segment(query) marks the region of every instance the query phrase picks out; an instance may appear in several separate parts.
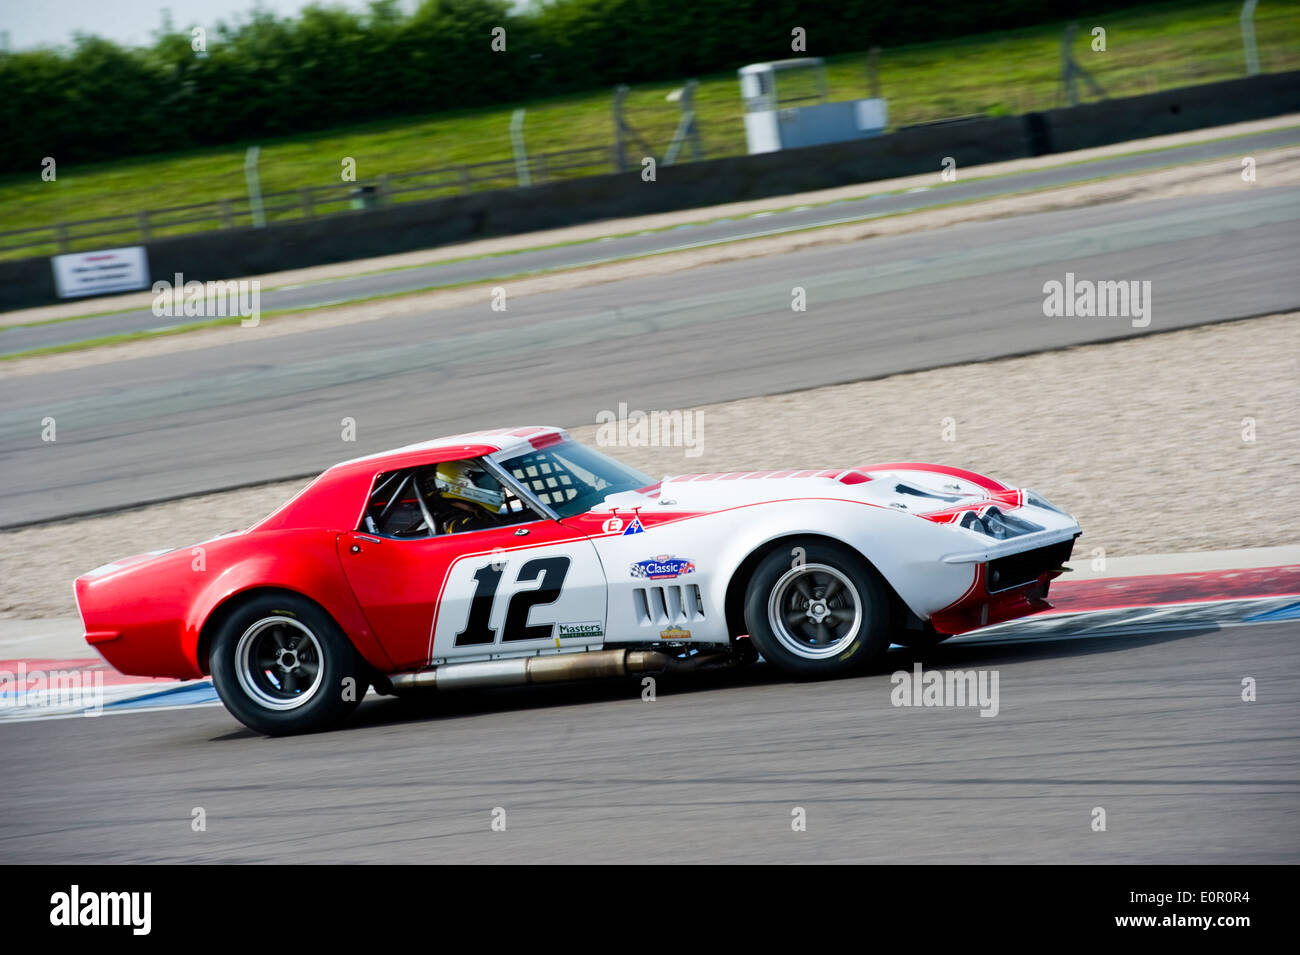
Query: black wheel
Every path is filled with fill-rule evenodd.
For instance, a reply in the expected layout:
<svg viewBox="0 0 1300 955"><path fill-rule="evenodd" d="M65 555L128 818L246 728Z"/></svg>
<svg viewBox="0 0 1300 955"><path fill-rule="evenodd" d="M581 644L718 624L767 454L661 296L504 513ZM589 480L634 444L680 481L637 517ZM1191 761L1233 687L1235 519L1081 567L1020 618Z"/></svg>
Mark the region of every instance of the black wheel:
<svg viewBox="0 0 1300 955"><path fill-rule="evenodd" d="M826 678L847 674L865 668L888 648L890 608L886 591L873 568L859 555L845 547L811 541L775 551L760 562L748 585L745 603L745 620L752 640L764 658L782 671L798 678Z"/></svg>
<svg viewBox="0 0 1300 955"><path fill-rule="evenodd" d="M355 710L368 686L362 659L331 617L312 602L292 594L264 594L248 600L227 617L214 637L211 654L211 670L216 691L231 714L248 727L272 736L315 731L338 724Z"/></svg>

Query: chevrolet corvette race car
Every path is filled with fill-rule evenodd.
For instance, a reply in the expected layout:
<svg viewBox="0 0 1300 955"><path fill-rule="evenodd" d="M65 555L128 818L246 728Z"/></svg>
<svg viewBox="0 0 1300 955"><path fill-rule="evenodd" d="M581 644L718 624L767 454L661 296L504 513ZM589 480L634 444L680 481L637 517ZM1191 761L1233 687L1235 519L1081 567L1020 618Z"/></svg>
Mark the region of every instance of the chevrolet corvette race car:
<svg viewBox="0 0 1300 955"><path fill-rule="evenodd" d="M1080 530L1074 519L1039 496L957 468L907 462L841 469L685 474L656 481L550 428L526 427L460 435L348 461L325 471L285 505L250 528L185 548L122 559L78 577L74 587L87 641L124 674L191 679L210 675L228 711L249 727L272 735L325 728L346 718L370 686L383 693L530 683L741 664L760 656L792 678L826 678L859 671L896 643L919 647L965 631L1045 609L1049 582L1061 573Z"/></svg>

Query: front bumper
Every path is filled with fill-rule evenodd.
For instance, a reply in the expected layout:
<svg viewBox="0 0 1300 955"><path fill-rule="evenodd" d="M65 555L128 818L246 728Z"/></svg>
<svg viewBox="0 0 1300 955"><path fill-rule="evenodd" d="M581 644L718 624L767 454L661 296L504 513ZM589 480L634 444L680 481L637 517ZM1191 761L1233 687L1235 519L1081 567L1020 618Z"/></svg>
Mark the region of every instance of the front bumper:
<svg viewBox="0 0 1300 955"><path fill-rule="evenodd" d="M957 634L1051 609L1051 605L1046 599L1051 581L1064 572L1063 565L1071 556L1077 534L1067 540L1057 541L1020 551L992 556L977 563L974 581L966 593L951 605L931 615L931 623L940 633Z"/></svg>

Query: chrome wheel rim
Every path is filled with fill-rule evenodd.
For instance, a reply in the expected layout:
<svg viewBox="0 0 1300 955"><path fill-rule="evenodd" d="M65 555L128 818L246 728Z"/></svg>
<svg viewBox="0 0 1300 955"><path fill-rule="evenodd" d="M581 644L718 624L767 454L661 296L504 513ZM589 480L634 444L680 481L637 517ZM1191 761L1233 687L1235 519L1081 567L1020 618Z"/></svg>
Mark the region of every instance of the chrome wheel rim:
<svg viewBox="0 0 1300 955"><path fill-rule="evenodd" d="M277 711L291 710L303 706L319 692L324 676L323 653L320 643L310 629L295 619L277 615L261 619L251 625L239 639L235 650L236 675L241 689L260 706Z"/></svg>
<svg viewBox="0 0 1300 955"><path fill-rule="evenodd" d="M862 601L854 584L843 572L831 566L819 564L805 564L788 570L773 586L768 603L769 623L777 639L784 648L805 659L823 659L838 654L848 647L856 637L862 625Z"/></svg>

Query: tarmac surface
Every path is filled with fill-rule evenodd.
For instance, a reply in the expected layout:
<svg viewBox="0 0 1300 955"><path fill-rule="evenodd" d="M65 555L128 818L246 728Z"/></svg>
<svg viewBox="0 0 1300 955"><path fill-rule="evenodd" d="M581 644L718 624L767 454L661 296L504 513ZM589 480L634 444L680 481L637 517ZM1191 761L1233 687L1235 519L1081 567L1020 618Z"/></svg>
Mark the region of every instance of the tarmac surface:
<svg viewBox="0 0 1300 955"><path fill-rule="evenodd" d="M1300 857L1300 831L1294 824L1300 776L1300 622L1133 624L1114 616L1050 621L1039 630L990 630L954 640L924 654L923 671L974 670L998 676L996 716L983 717L978 706L894 706L895 671L912 673L922 658L897 647L869 676L818 684L785 683L762 663L747 670L659 681L651 702L635 680L447 695L412 701L369 697L348 728L316 736L270 739L246 731L217 706L0 725L0 743L9 771L0 801L0 862L814 862L1295 863ZM1244 703L1242 680L1257 680L1257 701ZM1105 831L1093 831L1098 808L1105 810ZM807 831L791 828L802 808ZM206 831L191 827L202 808Z"/></svg>

